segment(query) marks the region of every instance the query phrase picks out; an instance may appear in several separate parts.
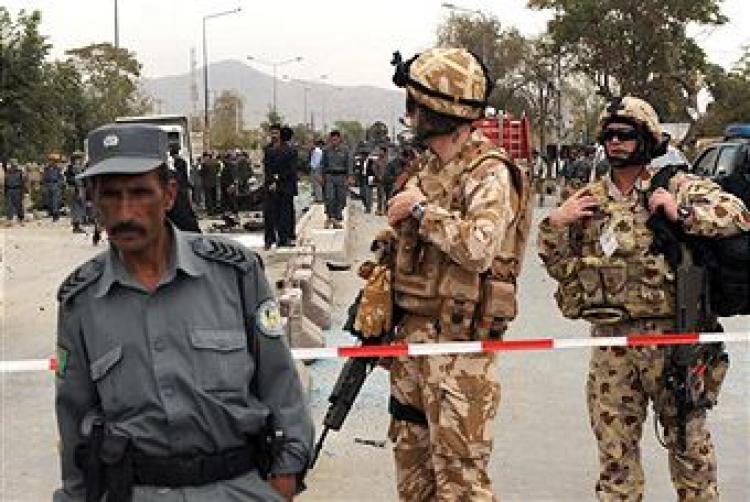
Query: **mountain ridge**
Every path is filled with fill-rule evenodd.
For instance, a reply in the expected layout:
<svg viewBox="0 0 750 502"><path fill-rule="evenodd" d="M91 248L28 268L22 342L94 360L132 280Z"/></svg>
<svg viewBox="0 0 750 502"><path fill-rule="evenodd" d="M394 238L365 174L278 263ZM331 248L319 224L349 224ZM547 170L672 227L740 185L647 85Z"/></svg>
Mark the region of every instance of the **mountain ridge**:
<svg viewBox="0 0 750 502"><path fill-rule="evenodd" d="M320 129L325 121L329 128L336 120L357 120L366 126L379 119L391 128L397 127L397 120L404 112L404 91L390 90L370 85L340 86L317 80L285 80L280 77L277 81L277 109L286 123L293 124L303 123L303 112L307 109L307 123L312 119L315 128ZM273 100L273 77L240 61L234 60L224 60L209 64L210 107L217 91L236 90L244 100L243 116L245 127L257 127L266 117ZM143 79L143 90L155 100L159 113L203 114L203 66L196 68L197 101L194 106L191 96L191 77L190 73Z"/></svg>

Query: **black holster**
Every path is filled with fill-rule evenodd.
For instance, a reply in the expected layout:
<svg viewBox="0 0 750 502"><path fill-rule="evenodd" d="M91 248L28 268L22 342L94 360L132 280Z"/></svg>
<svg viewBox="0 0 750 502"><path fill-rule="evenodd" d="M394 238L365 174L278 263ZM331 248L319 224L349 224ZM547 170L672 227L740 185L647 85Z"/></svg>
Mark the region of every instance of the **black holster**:
<svg viewBox="0 0 750 502"><path fill-rule="evenodd" d="M99 502L106 493L108 502L127 502L131 500L134 481L132 460L129 454L130 440L125 437L105 434L105 422L99 418L94 420L88 442L78 447L75 454L76 464L83 472L84 482L86 493L86 502Z"/></svg>

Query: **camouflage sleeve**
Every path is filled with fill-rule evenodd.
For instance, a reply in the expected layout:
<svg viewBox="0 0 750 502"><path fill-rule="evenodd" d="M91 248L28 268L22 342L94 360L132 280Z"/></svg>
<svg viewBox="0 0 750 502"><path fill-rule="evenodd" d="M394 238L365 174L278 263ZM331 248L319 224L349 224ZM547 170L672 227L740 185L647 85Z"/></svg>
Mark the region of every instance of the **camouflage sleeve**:
<svg viewBox="0 0 750 502"><path fill-rule="evenodd" d="M692 175L684 174L676 174L670 182L670 191L675 194L678 205L691 209L692 214L684 223L686 233L708 237L725 237L735 235L743 231L750 231L750 212L739 198L722 190L719 185L709 180Z"/></svg>
<svg viewBox="0 0 750 502"><path fill-rule="evenodd" d="M510 196L511 183L508 168L501 162L489 162L472 171L466 178L462 190L466 209L465 214L443 208L435 204L427 204L420 226L420 235L426 240L434 244L460 266L474 272L484 272L489 268L500 244L504 239L506 230L513 217Z"/></svg>
<svg viewBox="0 0 750 502"><path fill-rule="evenodd" d="M549 275L555 279L559 280L568 275L571 269L575 267L577 260L573 255L570 244L570 237L569 227L556 227L550 224L548 217L543 219L539 226L537 245L538 252Z"/></svg>

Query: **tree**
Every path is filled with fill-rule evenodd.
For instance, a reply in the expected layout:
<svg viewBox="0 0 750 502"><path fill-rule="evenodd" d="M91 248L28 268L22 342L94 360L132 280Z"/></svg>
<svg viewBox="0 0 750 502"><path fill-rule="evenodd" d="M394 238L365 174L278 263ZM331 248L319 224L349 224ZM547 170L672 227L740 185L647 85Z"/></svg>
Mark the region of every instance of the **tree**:
<svg viewBox="0 0 750 502"><path fill-rule="evenodd" d="M23 159L35 158L45 150L48 140L49 127L44 127L44 110L42 106L46 100L45 85L44 60L49 51L50 46L39 32L42 14L38 11L27 12L22 9L14 22L9 11L4 7L0 7L0 157L14 156Z"/></svg>
<svg viewBox="0 0 750 502"><path fill-rule="evenodd" d="M747 47L744 54L729 73L718 65L711 65L706 72L706 85L714 100L709 106L706 114L701 118L696 126L695 135L718 136L723 135L724 129L727 124L734 122L747 122L750 115L750 72L746 62L750 59L750 51Z"/></svg>
<svg viewBox="0 0 750 502"><path fill-rule="evenodd" d="M484 15L480 17L463 14L451 14L437 29L437 45L444 47L463 47L477 55L483 60L495 87L489 98L489 104L496 108L510 111L519 112L525 108L525 101L516 91L520 86L518 81L513 79L523 65L529 42L515 29L503 30L500 21L494 16Z"/></svg>
<svg viewBox="0 0 750 502"><path fill-rule="evenodd" d="M344 139L351 145L355 145L365 138L365 128L359 121L353 120L336 120L332 128L339 131Z"/></svg>
<svg viewBox="0 0 750 502"><path fill-rule="evenodd" d="M238 147L243 142L242 139L244 129L243 116L243 110L244 106L242 98L237 92L224 90L215 100L211 125L211 144L215 147L221 149L226 149Z"/></svg>
<svg viewBox="0 0 750 502"><path fill-rule="evenodd" d="M69 57L68 62L74 66L81 75L88 106L88 130L111 121L120 116L148 114L153 109L150 99L143 94L139 87L141 72L141 65L136 58L135 54L124 48L115 47L109 43L100 43L66 51Z"/></svg>
<svg viewBox="0 0 750 502"><path fill-rule="evenodd" d="M608 98L616 94L635 94L651 102L664 121L689 119L688 107L697 107L697 96L700 89L701 75L706 66L706 54L686 33L687 24L719 25L726 21L720 10L719 0L636 0L625 2L618 0L529 0L529 7L540 9L555 9L556 15L547 27L555 47L572 62L572 70L581 72L597 83L600 93Z"/></svg>

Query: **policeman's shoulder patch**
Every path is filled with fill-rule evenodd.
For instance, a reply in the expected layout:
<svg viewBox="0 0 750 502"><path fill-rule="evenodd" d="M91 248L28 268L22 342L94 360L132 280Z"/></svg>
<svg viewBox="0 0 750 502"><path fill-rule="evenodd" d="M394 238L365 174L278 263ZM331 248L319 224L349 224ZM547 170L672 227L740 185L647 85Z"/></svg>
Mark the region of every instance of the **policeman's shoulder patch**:
<svg viewBox="0 0 750 502"><path fill-rule="evenodd" d="M65 375L67 369L70 351L66 348L58 344L56 351L56 358L55 373L57 377L63 379Z"/></svg>
<svg viewBox="0 0 750 502"><path fill-rule="evenodd" d="M250 272L256 265L263 268L262 261L256 253L237 243L228 240L215 237L201 236L192 241L191 245L194 252L198 255L206 259L226 264L234 267L240 270L244 273Z"/></svg>
<svg viewBox="0 0 750 502"><path fill-rule="evenodd" d="M104 266L104 261L101 254L80 266L67 277L60 286L57 293L57 300L62 304L69 302L77 295L100 278L103 272Z"/></svg>
<svg viewBox="0 0 750 502"><path fill-rule="evenodd" d="M269 338L279 338L283 333L283 326L279 307L277 302L274 298L270 298L263 301L258 307L255 314L255 321L258 331Z"/></svg>

